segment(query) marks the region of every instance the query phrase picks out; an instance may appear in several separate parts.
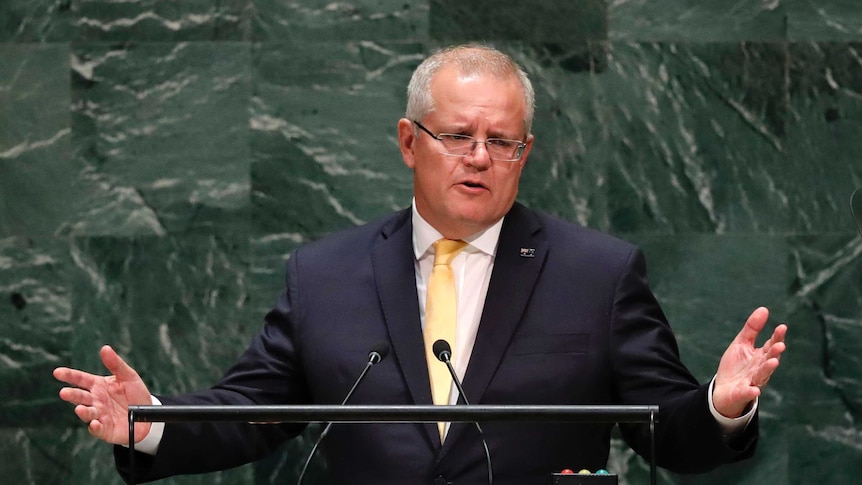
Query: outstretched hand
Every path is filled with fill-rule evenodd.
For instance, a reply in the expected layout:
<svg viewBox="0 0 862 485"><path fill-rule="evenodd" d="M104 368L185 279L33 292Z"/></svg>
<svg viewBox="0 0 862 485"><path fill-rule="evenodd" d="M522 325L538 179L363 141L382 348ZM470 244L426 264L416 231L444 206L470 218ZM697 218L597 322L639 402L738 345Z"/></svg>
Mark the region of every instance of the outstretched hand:
<svg viewBox="0 0 862 485"><path fill-rule="evenodd" d="M89 432L94 436L111 444L129 445L129 438L128 406L133 405L151 405L151 394L135 370L131 367L109 346L105 345L100 350L100 357L103 364L112 375L106 376L96 375L74 369L63 367L56 368L53 373L55 378L74 387L64 387L59 391L60 398L75 405L75 414L88 425ZM150 423L135 423L135 442L142 440L150 431Z"/></svg>
<svg viewBox="0 0 862 485"><path fill-rule="evenodd" d="M731 418L740 417L752 401L761 395L761 388L765 386L779 365L780 355L787 349L784 341L787 328L785 324L777 325L770 338L759 348L755 348L755 341L768 320L769 312L765 307L759 307L751 314L745 324L724 353L720 361L713 392L713 403L717 411L724 416Z"/></svg>

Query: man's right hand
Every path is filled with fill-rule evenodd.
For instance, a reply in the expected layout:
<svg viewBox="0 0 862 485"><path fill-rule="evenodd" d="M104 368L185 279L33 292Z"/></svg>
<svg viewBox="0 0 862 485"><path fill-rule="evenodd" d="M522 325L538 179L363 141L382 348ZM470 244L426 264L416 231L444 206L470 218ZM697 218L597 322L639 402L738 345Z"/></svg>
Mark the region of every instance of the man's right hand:
<svg viewBox="0 0 862 485"><path fill-rule="evenodd" d="M88 425L89 432L94 436L111 444L128 445L129 430L128 405L148 405L152 403L150 392L136 371L131 367L109 346L105 345L100 350L100 357L103 364L112 375L102 376L64 367L57 368L52 372L55 378L74 387L63 387L59 393L60 398L75 405L75 414ZM135 443L140 442L149 432L151 423L135 423Z"/></svg>

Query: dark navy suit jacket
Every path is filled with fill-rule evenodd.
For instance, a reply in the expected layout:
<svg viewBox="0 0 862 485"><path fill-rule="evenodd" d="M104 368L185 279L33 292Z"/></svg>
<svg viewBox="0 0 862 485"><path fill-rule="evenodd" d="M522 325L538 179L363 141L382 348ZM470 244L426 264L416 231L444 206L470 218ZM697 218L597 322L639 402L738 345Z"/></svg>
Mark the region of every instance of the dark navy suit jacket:
<svg viewBox="0 0 862 485"><path fill-rule="evenodd" d="M707 407L707 385L698 383L680 361L675 338L647 283L644 257L634 245L515 204L504 220L482 318L462 387L472 404L658 404L660 409L656 440L658 464L677 472L699 472L752 454L757 437L757 418L728 445ZM390 343L391 354L370 372L351 398L351 404L432 404L424 352L415 277L411 217L409 208L367 225L340 232L298 249L288 261L286 288L250 346L219 383L210 390L160 399L165 404L236 404L341 403L366 361L370 349L381 340ZM429 484L440 475L454 485L487 483L485 453L474 425L455 422L441 447L435 424L335 424L324 443L330 474L336 484ZM493 460L496 484L549 484L551 471L605 468L612 425L488 423L482 424ZM202 472L236 466L262 457L304 428L298 425L193 424L168 424L157 456L140 458L140 478L148 480L174 474ZM624 439L640 454L648 454L648 431L643 425L620 425ZM127 472L126 451L115 453L121 474Z"/></svg>

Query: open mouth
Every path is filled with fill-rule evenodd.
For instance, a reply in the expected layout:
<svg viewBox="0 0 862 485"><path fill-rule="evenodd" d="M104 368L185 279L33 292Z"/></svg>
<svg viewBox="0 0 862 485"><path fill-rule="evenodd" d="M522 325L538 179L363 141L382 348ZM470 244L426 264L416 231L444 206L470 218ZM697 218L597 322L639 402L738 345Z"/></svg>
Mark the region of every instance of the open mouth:
<svg viewBox="0 0 862 485"><path fill-rule="evenodd" d="M469 181L465 181L461 183L461 184L469 188L484 188L486 187L482 184L478 182Z"/></svg>

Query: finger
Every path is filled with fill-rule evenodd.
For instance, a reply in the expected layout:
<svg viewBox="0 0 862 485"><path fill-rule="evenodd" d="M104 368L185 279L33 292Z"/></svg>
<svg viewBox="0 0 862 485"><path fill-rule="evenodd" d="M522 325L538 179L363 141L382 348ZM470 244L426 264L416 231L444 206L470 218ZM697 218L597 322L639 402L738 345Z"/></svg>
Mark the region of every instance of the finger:
<svg viewBox="0 0 862 485"><path fill-rule="evenodd" d="M93 407L82 405L77 405L74 410L75 414L85 423L89 423L99 417L98 410Z"/></svg>
<svg viewBox="0 0 862 485"><path fill-rule="evenodd" d="M780 324L774 329L772 334L768 340L764 343L763 348L767 348L774 344L784 342L787 330L786 324Z"/></svg>
<svg viewBox="0 0 862 485"><path fill-rule="evenodd" d="M741 341L749 343L753 346L756 340L758 335L765 325L768 319L769 313L768 309L764 307L759 307L749 316L737 337Z"/></svg>
<svg viewBox="0 0 862 485"><path fill-rule="evenodd" d="M779 358L782 353L786 350L786 345L784 341L787 329L786 325L782 324L777 327L773 332L773 334L768 341L764 343L760 350L762 351L766 359L775 358Z"/></svg>
<svg viewBox="0 0 862 485"><path fill-rule="evenodd" d="M779 360L775 357L764 362L752 380L752 385L759 387L764 387L768 382L775 371L779 366Z"/></svg>
<svg viewBox="0 0 862 485"><path fill-rule="evenodd" d="M96 379L102 377L85 372L76 369L72 369L64 367L58 367L53 372L53 376L58 380L77 387L90 390L96 381Z"/></svg>
<svg viewBox="0 0 862 485"><path fill-rule="evenodd" d="M750 402L751 403L757 399L762 395L762 391L760 387L750 387L746 398L742 401L746 403L746 408Z"/></svg>
<svg viewBox="0 0 862 485"><path fill-rule="evenodd" d="M744 398L740 400L747 403L754 400L759 397L762 393L760 386L750 386L743 394Z"/></svg>
<svg viewBox="0 0 862 485"><path fill-rule="evenodd" d="M93 406L93 397L90 392L77 388L64 387L60 390L59 395L61 399L73 404L78 405Z"/></svg>
<svg viewBox="0 0 862 485"><path fill-rule="evenodd" d="M786 349L786 344L783 342L779 342L769 347L766 353L767 359L779 359L781 355Z"/></svg>
<svg viewBox="0 0 862 485"><path fill-rule="evenodd" d="M779 324L775 329L771 338L772 343L785 342L786 335L788 328L786 324Z"/></svg>
<svg viewBox="0 0 862 485"><path fill-rule="evenodd" d="M137 379L139 378L137 372L122 359L109 345L105 345L100 350L100 357L104 366L114 375L119 379L125 381Z"/></svg>
<svg viewBox="0 0 862 485"><path fill-rule="evenodd" d="M93 436L99 439L105 440L105 434L104 427L100 421L96 419L89 421L88 429L89 433Z"/></svg>

